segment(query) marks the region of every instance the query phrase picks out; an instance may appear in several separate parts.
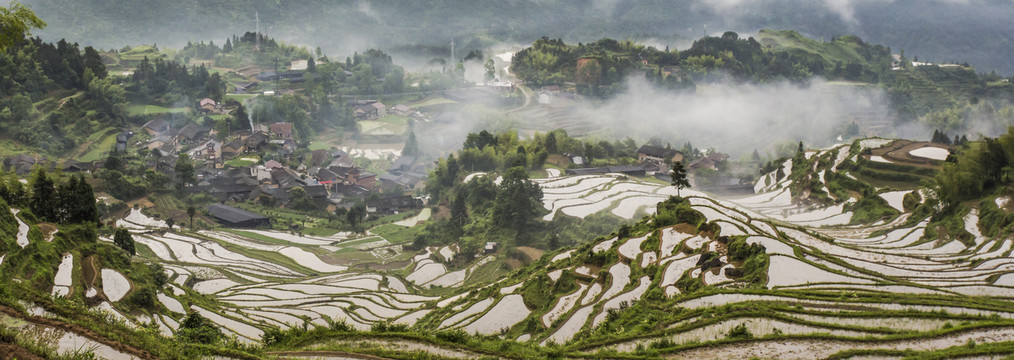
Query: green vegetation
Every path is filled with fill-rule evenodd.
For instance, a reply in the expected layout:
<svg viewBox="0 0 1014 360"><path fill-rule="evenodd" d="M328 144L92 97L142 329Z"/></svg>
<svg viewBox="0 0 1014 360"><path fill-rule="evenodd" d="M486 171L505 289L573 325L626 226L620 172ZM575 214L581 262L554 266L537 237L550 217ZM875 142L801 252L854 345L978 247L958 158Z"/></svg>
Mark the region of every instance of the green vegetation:
<svg viewBox="0 0 1014 360"><path fill-rule="evenodd" d="M183 107L173 108L167 108L155 105L135 104L127 105L125 109L128 116L138 116L155 115L166 114L183 113L187 111L187 108Z"/></svg>
<svg viewBox="0 0 1014 360"><path fill-rule="evenodd" d="M31 29L40 29L46 26L46 23L39 18L32 10L17 2L11 2L9 7L4 8L0 6L0 29L2 29L0 37L0 51L21 41L26 35L30 35Z"/></svg>

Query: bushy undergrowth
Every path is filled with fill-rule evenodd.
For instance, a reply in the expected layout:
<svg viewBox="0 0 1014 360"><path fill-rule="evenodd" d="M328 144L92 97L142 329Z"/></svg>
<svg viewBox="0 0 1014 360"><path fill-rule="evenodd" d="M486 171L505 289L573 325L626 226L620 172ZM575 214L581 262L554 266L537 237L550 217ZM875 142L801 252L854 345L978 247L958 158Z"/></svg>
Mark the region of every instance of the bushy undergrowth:
<svg viewBox="0 0 1014 360"><path fill-rule="evenodd" d="M897 210L892 207L881 197L874 194L869 196L864 196L855 203L849 204L845 206L845 211L852 211L853 215L850 221L851 224L871 223L880 220L887 220L895 217L900 214Z"/></svg>

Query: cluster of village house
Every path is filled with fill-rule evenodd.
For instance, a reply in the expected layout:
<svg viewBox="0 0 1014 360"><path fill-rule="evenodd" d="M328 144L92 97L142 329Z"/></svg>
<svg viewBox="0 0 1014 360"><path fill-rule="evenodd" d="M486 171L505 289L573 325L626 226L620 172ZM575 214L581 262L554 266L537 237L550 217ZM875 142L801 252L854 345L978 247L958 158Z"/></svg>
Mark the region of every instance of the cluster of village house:
<svg viewBox="0 0 1014 360"><path fill-rule="evenodd" d="M643 145L637 151L638 165L629 165L581 168L573 168L566 171L567 175L581 175L615 173L641 177L646 176L654 176L669 181L670 165L675 162L683 162L685 158L684 154L678 150L649 145ZM691 173L699 169L705 169L718 170L719 166L728 160L729 156L723 153L714 152L687 163L687 168ZM571 156L572 162L581 166L585 160L579 156Z"/></svg>
<svg viewBox="0 0 1014 360"><path fill-rule="evenodd" d="M184 188L189 194L208 194L221 202L250 200L278 207L289 206L289 192L296 187L301 187L318 208L333 211L339 207L347 208L358 201L364 201L370 213L392 213L419 208L423 205L421 200L397 191L383 194L380 189L401 189L411 191L420 186L427 176L426 169L411 156L401 156L394 161L384 174L378 175L357 167L348 152L336 149L311 151L294 159L298 145L293 138L292 123L255 124L253 128L233 131L224 143L214 139L212 129L192 123L175 130L166 118L156 118L143 125L140 130L146 133L149 140L130 142L136 132L127 129L117 135L116 150L148 149L145 161L148 168L173 178L179 153L186 153L198 164L197 183ZM677 150L644 144L637 151L639 165L567 169L569 175L620 173L632 176L652 176L668 179L670 163L684 160L684 154ZM417 111L400 104L390 108L375 100L355 100L349 102L357 118L363 120L377 119L390 113L402 116L420 116ZM29 173L34 165L46 161L30 155L20 154L4 161L5 169L24 175ZM688 163L691 172L701 168L715 169L729 158L727 154L713 153ZM86 172L102 167L101 161L90 163L68 160L61 165L64 172ZM199 101L198 111L203 114L228 114L229 110L210 98ZM246 156L274 159L240 168L225 167L225 161ZM579 166L583 164L581 156L572 156L574 163ZM299 165L285 167L281 161ZM240 212L218 209L234 215Z"/></svg>
<svg viewBox="0 0 1014 360"><path fill-rule="evenodd" d="M293 139L293 124L283 122L253 126L253 129L234 130L224 143L214 139L212 129L192 123L177 129L172 128L170 120L158 118L145 123L140 130L148 135L148 141L132 141L135 131L126 130L117 135L117 151L147 148L146 167L174 178L176 163L181 153L188 154L196 163L197 183L183 189L190 194L208 194L221 202L250 200L278 207L288 207L290 189L301 187L318 208L333 211L339 207L347 208L359 201L364 201L370 213L387 214L421 208L422 200L396 191L381 194L381 189L402 189L408 191L416 189L426 177L426 171L412 156L401 156L394 161L385 174L379 176L356 166L348 152L336 149L310 151L296 158L297 143ZM21 175L27 175L34 165L48 163L42 158L22 153L4 161L5 168ZM88 172L103 167L102 161L86 162L67 160L60 166L63 172ZM384 116L388 110L378 101L362 101L356 108L368 110L363 117ZM246 156L277 159L238 168L225 166L223 162ZM200 101L201 113L224 113L222 106L209 99ZM400 105L389 110L398 114L414 112L406 106ZM299 166L283 166L282 161Z"/></svg>

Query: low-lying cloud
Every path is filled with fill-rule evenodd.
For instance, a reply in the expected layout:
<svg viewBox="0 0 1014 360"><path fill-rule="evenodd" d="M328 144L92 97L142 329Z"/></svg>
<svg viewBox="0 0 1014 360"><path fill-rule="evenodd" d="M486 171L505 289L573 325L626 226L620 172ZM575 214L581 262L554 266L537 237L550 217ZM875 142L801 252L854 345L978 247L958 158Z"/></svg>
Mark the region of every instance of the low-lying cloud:
<svg viewBox="0 0 1014 360"><path fill-rule="evenodd" d="M846 85L834 85L816 77L804 86L786 81L766 84L716 85L701 86L695 94L677 93L659 89L637 76L628 80L627 91L601 105L578 109L588 121L597 122L619 137L630 136L636 139L648 139L656 137L678 146L689 140L697 148L712 148L737 155L751 152L756 149L762 153L773 151L774 144L790 141L803 141L807 147L821 147L834 144L846 126L856 121L864 135L894 135L888 101L883 91L877 88ZM921 133L920 129L913 129L911 133Z"/></svg>

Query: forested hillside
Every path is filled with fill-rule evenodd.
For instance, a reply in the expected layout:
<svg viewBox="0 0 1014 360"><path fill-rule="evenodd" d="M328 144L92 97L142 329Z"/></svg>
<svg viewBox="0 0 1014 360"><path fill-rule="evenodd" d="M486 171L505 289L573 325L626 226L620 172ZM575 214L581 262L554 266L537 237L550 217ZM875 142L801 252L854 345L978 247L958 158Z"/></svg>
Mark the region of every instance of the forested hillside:
<svg viewBox="0 0 1014 360"><path fill-rule="evenodd" d="M969 2L937 1L899 1L833 2L794 0L773 0L742 2L706 2L698 0L660 0L575 2L567 1L376 1L372 2L286 1L244 1L222 0L183 3L160 0L138 5L129 1L80 1L30 0L25 2L52 25L39 33L50 42L63 38L107 49L142 43L181 47L188 41L254 30L255 11L259 12L262 31L290 42L320 45L330 51L348 53L369 43L387 49L404 45L441 48L449 53L448 44L453 35L461 48L472 49L498 41L528 43L543 36L584 43L604 37L641 39L681 46L707 32L716 34L729 30L752 34L760 29L789 29L823 39L850 33L933 62L966 61L982 71L996 70L1006 75L1014 71L1011 41L1013 5L1005 1L977 0Z"/></svg>

